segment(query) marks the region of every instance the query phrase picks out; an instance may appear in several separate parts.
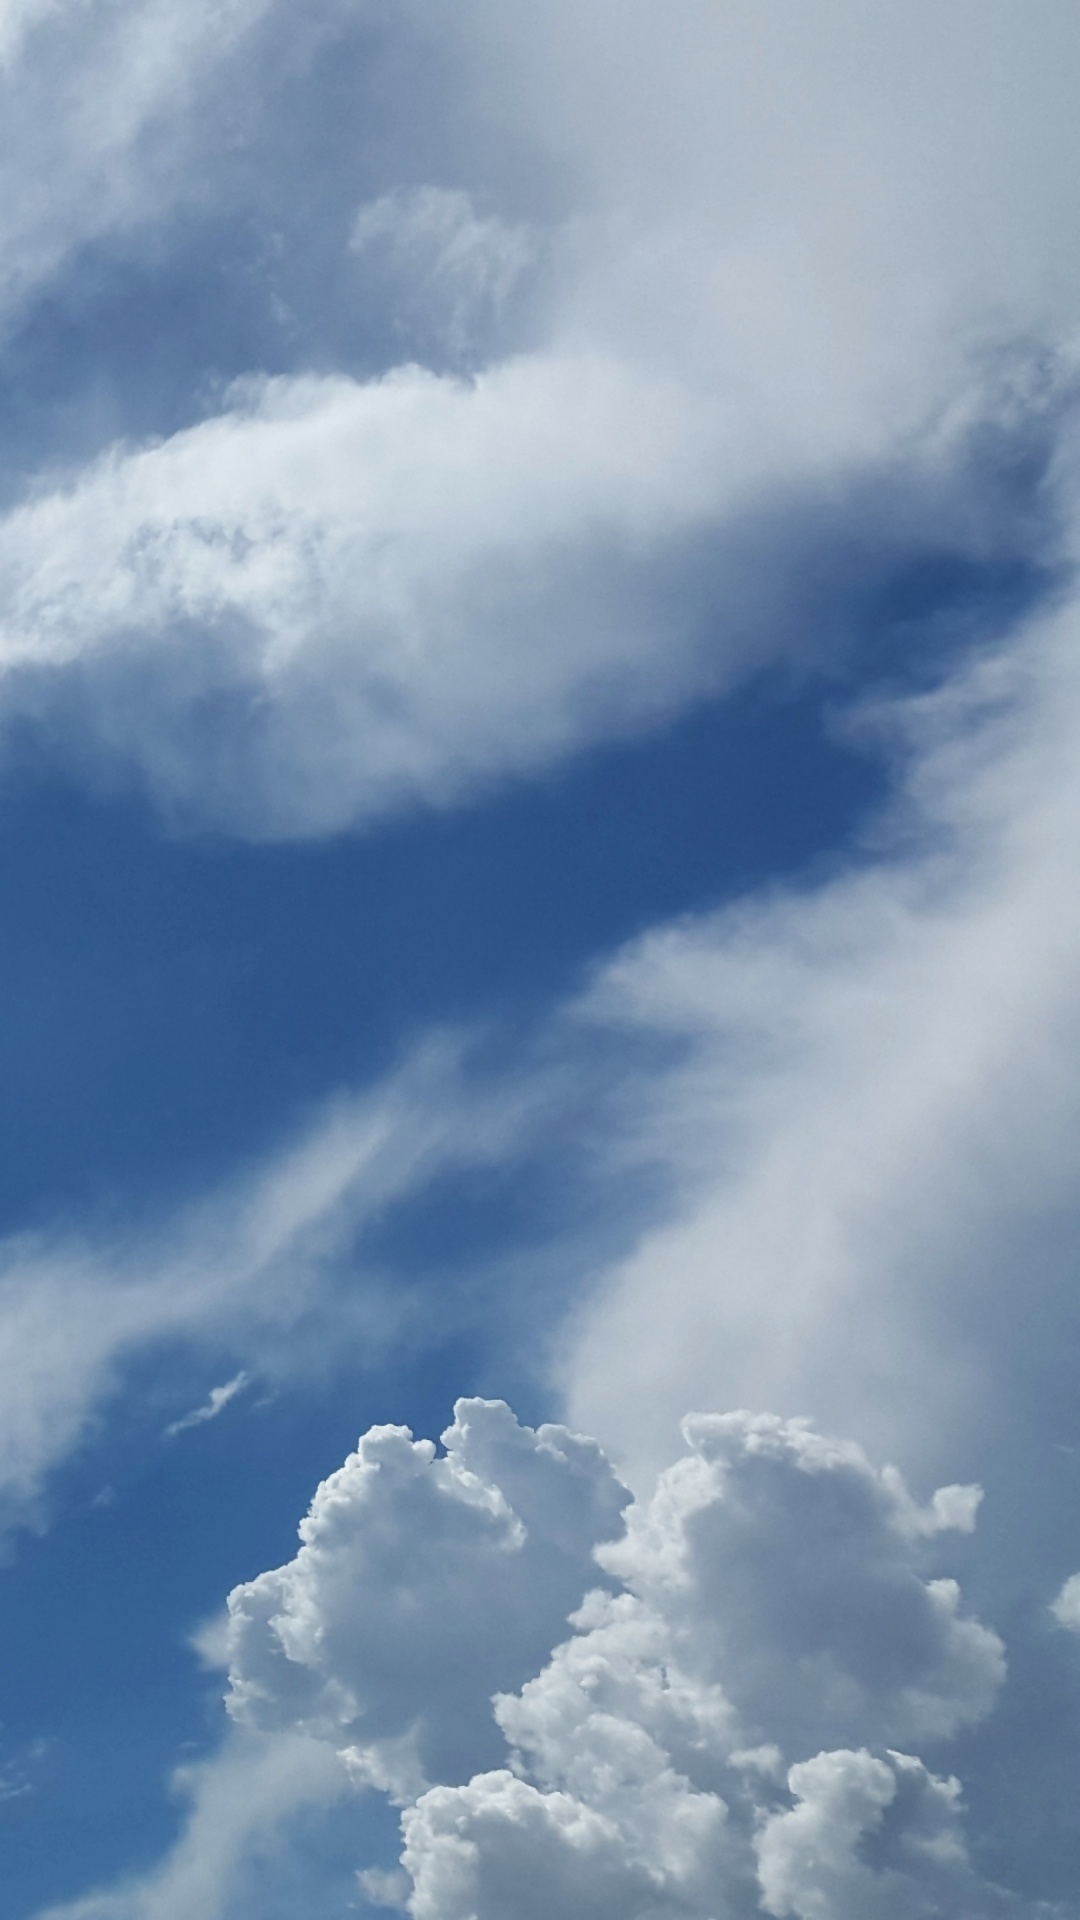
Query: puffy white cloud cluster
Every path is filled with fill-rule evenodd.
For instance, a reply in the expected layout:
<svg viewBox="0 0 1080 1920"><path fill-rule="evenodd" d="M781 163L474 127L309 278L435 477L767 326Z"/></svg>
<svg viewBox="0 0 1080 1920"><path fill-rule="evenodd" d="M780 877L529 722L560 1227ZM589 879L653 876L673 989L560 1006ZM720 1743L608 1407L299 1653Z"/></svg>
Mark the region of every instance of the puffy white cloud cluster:
<svg viewBox="0 0 1080 1920"><path fill-rule="evenodd" d="M1033 1912L980 1879L964 1844L957 1782L932 1771L910 1752L988 1714L1005 1674L1001 1640L964 1610L956 1582L934 1576L928 1561L943 1531L972 1528L979 1490L948 1487L921 1509L893 1469L876 1470L858 1447L821 1438L807 1423L742 1413L686 1420L687 1453L619 1520L627 1497L598 1448L561 1428L522 1429L502 1402L460 1401L441 1456L400 1428L373 1429L316 1495L295 1561L230 1596L231 1709L238 1720L332 1742L355 1781L391 1792L404 1807L402 1868L361 1872L367 1899L426 1920L667 1920L767 1914L810 1920L853 1920L869 1911L903 1920Z"/></svg>
<svg viewBox="0 0 1080 1920"><path fill-rule="evenodd" d="M796 1805L767 1819L755 1840L764 1912L806 1920L862 1920L871 1912L885 1920L928 1920L947 1915L979 1916L981 1920L1033 1911L978 1876L969 1863L958 1816L959 1782L934 1776L915 1758L892 1751L883 1756L844 1750L821 1754L790 1769L787 1783Z"/></svg>
<svg viewBox="0 0 1080 1920"><path fill-rule="evenodd" d="M489 1702L495 1690L515 1685L534 1668L587 1584L593 1544L616 1533L626 1494L597 1446L553 1425L523 1430L503 1404L460 1400L440 1458L433 1444L396 1427L373 1428L341 1469L321 1485L301 1530L303 1544L295 1561L234 1591L230 1598L231 1712L261 1727L286 1725L333 1740L346 1750L354 1774L403 1798L414 1797L426 1780L459 1777L478 1764L493 1745Z"/></svg>

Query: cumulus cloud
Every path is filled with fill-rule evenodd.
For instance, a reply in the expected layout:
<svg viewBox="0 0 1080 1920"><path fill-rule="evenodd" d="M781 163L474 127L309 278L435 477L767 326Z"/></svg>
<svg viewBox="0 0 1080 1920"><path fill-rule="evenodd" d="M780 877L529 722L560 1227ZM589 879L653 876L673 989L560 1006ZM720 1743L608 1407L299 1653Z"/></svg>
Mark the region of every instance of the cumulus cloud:
<svg viewBox="0 0 1080 1920"><path fill-rule="evenodd" d="M445 1456L399 1427L376 1428L362 1438L358 1451L320 1488L301 1528L302 1546L295 1561L230 1595L231 1713L260 1727L290 1725L340 1744L355 1775L404 1799L413 1798L427 1780L460 1777L482 1762L494 1740L489 1703L494 1690L515 1684L534 1667L588 1583L592 1545L615 1532L627 1495L596 1446L556 1426L522 1429L502 1402L459 1401L454 1424L442 1437Z"/></svg>
<svg viewBox="0 0 1080 1920"><path fill-rule="evenodd" d="M991 1711L1004 1674L1002 1642L963 1609L956 1583L926 1576L927 1540L973 1520L973 1489L945 1489L923 1509L894 1470L875 1470L859 1448L766 1415L697 1416L684 1423L689 1452L661 1478L653 1497L630 1504L597 1446L559 1427L521 1428L502 1402L462 1401L440 1454L402 1429L374 1428L316 1494L294 1562L233 1592L228 1650L233 1715L260 1728L330 1742L354 1783L388 1792L402 1804L402 1869L364 1868L360 1884L372 1903L405 1907L418 1920L529 1920L557 1911L575 1920L769 1914L836 1920L873 1908L902 1918L1030 1910L980 1881L964 1847L958 1785L890 1746L895 1735L937 1741ZM516 1668L516 1691L499 1685Z"/></svg>
<svg viewBox="0 0 1080 1920"><path fill-rule="evenodd" d="M952 1581L923 1582L915 1570L912 1539L954 1523L948 1489L935 1514L914 1509L896 1476L876 1474L858 1448L824 1441L804 1424L743 1415L697 1417L682 1424L692 1451L663 1476L648 1507L631 1510L625 1542L599 1552L599 1560L653 1610L661 1609L679 1637L682 1664L724 1679L751 1746L776 1742L786 1754L806 1753L816 1743L847 1745L883 1738L893 1743L947 1736L985 1714L1003 1677L1002 1650L994 1635L958 1613L959 1591Z"/></svg>
<svg viewBox="0 0 1080 1920"><path fill-rule="evenodd" d="M769 1914L808 1920L862 1920L869 1910L887 1920L929 1920L938 1915L1018 1916L1033 1909L980 1879L971 1867L959 1822L960 1783L931 1775L919 1760L895 1751L876 1757L865 1750L823 1753L790 1769L787 1782L796 1805L769 1817L756 1839L763 1910Z"/></svg>

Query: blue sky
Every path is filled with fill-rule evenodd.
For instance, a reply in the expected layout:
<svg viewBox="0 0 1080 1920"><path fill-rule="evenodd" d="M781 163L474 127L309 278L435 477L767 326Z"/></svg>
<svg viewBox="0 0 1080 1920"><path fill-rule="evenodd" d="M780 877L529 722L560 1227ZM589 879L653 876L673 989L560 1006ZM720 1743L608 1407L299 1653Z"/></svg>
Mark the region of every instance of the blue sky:
<svg viewBox="0 0 1080 1920"><path fill-rule="evenodd" d="M318 1920L399 1912L418 1920L1076 1920L1080 1866L1071 1791L1080 1754L1077 1099L1080 666L1076 581L1080 19L1060 0L829 1L591 0L588 6L316 0L300 17L274 0L0 0L0 1529L0 1920Z"/></svg>

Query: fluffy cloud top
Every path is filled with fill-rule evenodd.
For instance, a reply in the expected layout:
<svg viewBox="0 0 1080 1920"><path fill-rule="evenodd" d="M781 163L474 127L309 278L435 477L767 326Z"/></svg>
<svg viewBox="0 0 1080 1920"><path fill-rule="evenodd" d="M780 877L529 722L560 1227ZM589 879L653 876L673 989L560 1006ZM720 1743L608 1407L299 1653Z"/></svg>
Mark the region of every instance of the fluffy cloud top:
<svg viewBox="0 0 1080 1920"><path fill-rule="evenodd" d="M119 445L59 485L45 480L0 520L0 722L33 723L71 764L137 778L166 809L261 838L332 831L415 801L443 804L714 688L777 650L768 620L747 636L741 570L701 563L731 540L735 519L873 473L942 471L957 424L996 415L983 349L1027 342L1071 365L1069 236L1075 224L1075 112L1061 81L1080 53L1071 8L957 7L951 26L924 3L895 14L834 0L808 33L803 9L680 6L661 32L647 9L554 9L512 20L478 0L447 23L422 6L403 11L401 27L454 66L477 124L473 142L441 163L481 177L482 128L497 159L533 141L531 206L550 174L563 177L560 214L495 213L452 178L392 184L343 220L336 251L385 294L402 332L401 366L377 379L298 366L278 380L251 374L218 413L150 446ZM20 42L11 15L10 91L29 102L13 143L0 278L36 284L100 230L168 220L186 171L192 205L215 206L214 180L192 163L200 128L218 126L229 61L246 34L281 11L263 0L208 11L147 2L110 10L99 49L102 8L47 8ZM528 329L502 342L493 320L543 253ZM354 60L354 9L325 4L311 30ZM962 472L939 539L963 552L974 531ZM1010 163L986 172L1011 128Z"/></svg>
<svg viewBox="0 0 1080 1920"><path fill-rule="evenodd" d="M945 1736L986 1712L1003 1675L1000 1646L992 1634L958 1614L959 1591L951 1581L922 1581L911 1543L943 1527L971 1524L970 1489L942 1489L936 1509L915 1509L895 1474L875 1474L858 1448L825 1441L801 1423L733 1415L696 1417L683 1425L692 1452L662 1476L650 1505L630 1511L626 1541L600 1551L597 1558L652 1610L662 1612L679 1639L681 1664L712 1679L723 1678L750 1744L773 1742L797 1758L821 1744L850 1745L876 1739L892 1744Z"/></svg>
<svg viewBox="0 0 1080 1920"><path fill-rule="evenodd" d="M858 1447L825 1440L804 1423L738 1413L686 1421L687 1454L619 1521L627 1497L596 1447L561 1428L522 1429L502 1402L460 1401L443 1457L399 1428L375 1428L316 1495L296 1560L230 1596L231 1709L242 1720L331 1742L355 1783L389 1791L404 1805L402 1870L364 1869L360 1878L370 1901L406 1907L416 1920L664 1919L768 1914L843 1920L872 1908L903 1919L1028 1911L977 1878L962 1837L958 1787L893 1744L940 1740L990 1712L1005 1672L1001 1640L963 1610L957 1584L928 1574L926 1555L940 1533L973 1525L978 1490L949 1487L920 1509L894 1469L875 1470ZM614 1583L579 1596L600 1565ZM540 1670L499 1691L503 1676Z"/></svg>

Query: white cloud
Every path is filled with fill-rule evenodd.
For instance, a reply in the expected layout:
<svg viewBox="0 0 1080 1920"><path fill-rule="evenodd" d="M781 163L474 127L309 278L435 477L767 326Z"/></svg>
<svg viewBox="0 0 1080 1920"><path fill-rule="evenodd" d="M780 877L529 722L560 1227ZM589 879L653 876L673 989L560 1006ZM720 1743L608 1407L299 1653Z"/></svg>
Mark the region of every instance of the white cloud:
<svg viewBox="0 0 1080 1920"><path fill-rule="evenodd" d="M115 6L96 0L8 0L0 15L0 105L5 133L0 155L0 317L5 323L82 245L168 210L186 191L199 97L274 1L126 0Z"/></svg>
<svg viewBox="0 0 1080 1920"><path fill-rule="evenodd" d="M1060 1625L1074 1632L1080 1632L1080 1575L1074 1575L1066 1580L1052 1604L1051 1610Z"/></svg>
<svg viewBox="0 0 1080 1920"><path fill-rule="evenodd" d="M0 1365L7 1383L0 1414L0 1510L5 1520L23 1520L36 1509L48 1474L77 1447L121 1382L124 1365L135 1353L175 1341L255 1363L268 1378L312 1365L312 1346L325 1357L326 1315L334 1320L334 1351L372 1363L413 1327L409 1297L400 1288L394 1296L354 1250L365 1229L405 1196L460 1163L480 1165L503 1155L530 1112L530 1097L495 1090L472 1099L455 1078L455 1050L436 1044L406 1060L386 1081L361 1094L330 1102L294 1141L217 1192L139 1231L98 1242L12 1236L0 1250ZM235 1379L207 1403L217 1412L239 1387Z"/></svg>
<svg viewBox="0 0 1080 1920"><path fill-rule="evenodd" d="M981 552L988 528L949 471L965 429L995 411L979 354L1019 336L1058 355L1060 403L1075 360L1079 23L1068 5L770 6L486 8L460 12L483 90L564 169L578 203L551 243L555 289L546 342L464 381L411 367L367 384L341 376L248 381L221 416L154 446L118 448L61 488L41 488L0 522L0 714L39 720L70 760L132 769L165 807L257 836L326 832L419 799L443 805L721 683L777 640L716 574L680 599L669 577L688 543L798 487L829 489L859 469L907 468L942 512L942 539ZM1061 1300L1075 1268L1078 733L1077 612L1074 606L907 710L908 796L894 835L838 876L654 934L614 963L576 1017L633 1042L669 1039L679 1065L626 1077L628 1126L610 1155L665 1168L669 1207L569 1329L563 1366L574 1421L601 1435L646 1490L688 1403L798 1407L908 1462L989 1461L1021 1480L1054 1427L1074 1365ZM749 1910L760 1891L776 1915L993 1913L998 1895L971 1882L952 1786L891 1746L941 1738L987 1711L1001 1672L1000 1645L919 1558L943 1525L972 1524L974 1496L952 1487L921 1508L855 1449L821 1444L804 1427L727 1421L692 1427L695 1444L605 1563L627 1590L588 1603L552 1654L588 1529L560 1563L498 1448L472 1481L401 1434L369 1441L313 1519L309 1555L249 1588L236 1701L279 1726L298 1716L397 1792L439 1779L405 1814L416 1920L504 1919L511 1900L589 1920ZM94 1250L10 1245L0 1296L0 1348L12 1386L0 1424L0 1484L24 1503L80 1434L133 1347L175 1332L238 1347L292 1322L357 1224L436 1168L509 1150L493 1113L406 1077L363 1104L343 1106L295 1155L181 1223L176 1245ZM1 185L0 289L10 302L92 234L145 214L184 141L189 87L221 50L219 10L119 9L97 49L52 37L61 15L10 14L8 93L24 128ZM439 292L450 336L509 283L517 234L439 183L376 200L353 232L365 260L384 244ZM356 1607L357 1568L389 1584L394 1558L435 1639L425 1720L401 1619ZM191 1850L129 1896L127 1912L163 1916L227 1898L197 1865L216 1845L195 1822ZM506 1612L539 1671L506 1679L465 1634L485 1602ZM461 1685L462 1778L440 1778L436 1689ZM486 1716L489 1677L512 1765L463 1754ZM180 100L160 165L143 171L140 142ZM1076 519L1065 413L1059 506ZM447 1538L459 1555L459 1587L438 1587ZM387 1522L377 1554L361 1529L374 1510ZM241 6L226 16L226 40L257 13ZM1054 1608L1072 1626L1071 1582Z"/></svg>
<svg viewBox="0 0 1080 1920"><path fill-rule="evenodd" d="M559 1427L521 1428L503 1403L464 1399L443 1439L445 1458L400 1427L375 1428L361 1439L358 1451L320 1487L301 1529L302 1545L295 1561L234 1591L229 1600L230 1712L260 1727L295 1726L345 1748L351 1773L405 1800L414 1798L428 1780L465 1777L497 1742L489 1717L492 1691L516 1684L531 1671L590 1582L593 1544L616 1533L626 1494L596 1446Z"/></svg>
<svg viewBox="0 0 1080 1920"><path fill-rule="evenodd" d="M767 1912L810 1920L854 1920L860 1900L899 1917L1028 1911L979 1881L963 1847L957 1783L936 1778L917 1759L883 1749L896 1731L937 1740L991 1710L1004 1671L1000 1641L962 1611L955 1583L927 1580L920 1564L928 1535L970 1524L972 1504L955 1489L921 1510L894 1470L876 1471L858 1448L764 1415L698 1416L685 1422L690 1451L662 1479L653 1498L629 1508L625 1537L611 1543L622 1496L597 1448L558 1429L522 1430L501 1403L460 1402L444 1460L402 1429L373 1429L316 1495L297 1560L232 1595L232 1711L267 1728L298 1730L335 1746L352 1779L403 1801L403 1875L372 1868L360 1874L366 1897L426 1920L538 1920L556 1911L572 1920L658 1920ZM539 1643L558 1639L568 1596L589 1580L588 1545L619 1590L592 1589L536 1676L493 1700L509 1763L469 1775L497 1668L528 1666ZM879 1749L819 1748L846 1733Z"/></svg>
<svg viewBox="0 0 1080 1920"><path fill-rule="evenodd" d="M912 1505L895 1474L876 1474L858 1447L823 1440L802 1423L734 1413L696 1417L682 1424L690 1451L661 1478L650 1504L630 1510L626 1539L596 1557L648 1606L664 1615L677 1637L680 1665L724 1684L742 1718L742 1744L778 1744L787 1755L800 1756L823 1744L898 1743L945 1737L986 1714L1004 1675L1001 1645L993 1634L959 1613L956 1583L920 1579L911 1545L932 1515L912 1517Z"/></svg>
<svg viewBox="0 0 1080 1920"><path fill-rule="evenodd" d="M865 1751L824 1752L791 1769L787 1780L797 1805L769 1817L756 1840L763 1909L780 1920L863 1920L869 1911L885 1920L931 1920L940 1915L1018 1916L1031 1908L979 1879L970 1865L959 1822L959 1782L935 1777L916 1759L893 1751L880 1758ZM866 1858L868 1840L878 1856L872 1863Z"/></svg>
<svg viewBox="0 0 1080 1920"><path fill-rule="evenodd" d="M251 382L223 414L151 448L119 448L62 490L41 492L0 521L0 714L34 719L74 766L101 762L144 781L162 805L257 837L331 831L416 800L445 804L724 683L779 643L742 602L771 590L732 563L694 581L686 544L731 540L733 518L801 487L829 491L868 466L917 473L934 497L940 539L960 545L986 537L961 481L940 512L956 425L997 409L978 357L987 342L1039 341L1071 367L1077 165L1073 86L1080 45L1072 8L959 7L949 27L927 3L893 14L834 0L808 34L804 10L782 3L762 13L681 0L678 29L636 5L629 14L555 7L534 18L470 5L447 28L424 6L409 16L455 74L472 73L471 109L495 146L523 130L567 181L537 341L467 383L406 367L372 384L329 376ZM500 302L521 268L523 221L481 212L459 185L394 186L360 211L351 242L374 271L422 278L444 338L467 338L477 307ZM121 59L106 45L100 141L124 153L176 74L210 58L209 14L178 15L160 3L123 21ZM80 146L73 208L112 204ZM65 128L71 116L34 107L42 127ZM251 0L228 20L234 37L257 8ZM115 164L134 194L142 169Z"/></svg>
<svg viewBox="0 0 1080 1920"><path fill-rule="evenodd" d="M242 1369L228 1381L211 1389L206 1401L171 1423L165 1430L165 1436L169 1438L216 1419L233 1400L250 1384L251 1376Z"/></svg>
<svg viewBox="0 0 1080 1920"><path fill-rule="evenodd" d="M603 333L619 349L689 370L709 384L751 386L767 427L846 451L928 401L955 353L998 328L1076 330L1077 270L1064 239L1076 219L1078 135L1070 94L1080 59L1080 25L1067 0L1050 0L1034 14L1013 0L960 0L945 12L928 0L885 11L866 0L827 0L810 14L794 0L759 8L679 0L660 17L646 0L606 0L586 10L563 1L526 16L483 3L465 15L484 24L470 44L485 81L501 76L533 135L575 172L582 204L595 221L591 252L567 302L580 325Z"/></svg>
<svg viewBox="0 0 1080 1920"><path fill-rule="evenodd" d="M656 542L699 519L715 489L699 407L674 384L587 354L512 362L469 383L408 368L369 386L338 378L253 382L234 410L154 448L109 456L68 491L38 498L0 522L0 662L8 714L43 714L77 758L90 750L139 770L166 804L259 835L327 830L418 797L444 802L509 769L539 764L587 735L597 717L654 711L699 674L694 609L669 636L670 661L657 678L649 619L633 605ZM206 701L218 698L227 727L223 753L206 725ZM625 558L621 582L611 580L610 551Z"/></svg>
<svg viewBox="0 0 1080 1920"><path fill-rule="evenodd" d="M287 1734L270 1741L250 1737L235 1739L213 1760L179 1771L173 1785L190 1807L181 1839L157 1871L41 1912L37 1920L227 1920L238 1911L253 1911L266 1892L261 1876L278 1874L306 1810L320 1810L344 1793L346 1783L330 1749L318 1742Z"/></svg>
<svg viewBox="0 0 1080 1920"><path fill-rule="evenodd" d="M595 1431L637 1472L671 1455L680 1407L703 1398L802 1408L932 1473L949 1457L981 1462L989 1446L1003 1472L1023 1478L1059 1432L1071 1364L1066 1307L1077 1221L1073 1175L1080 1122L1068 1061L1077 1045L1075 972L1080 943L1073 870L1080 802L1075 744L1080 727L1076 605L886 717L909 762L891 828L837 875L653 932L602 972L582 1014L633 1047L665 1040L668 1064L628 1078L616 1153L667 1169L667 1214L606 1277L567 1335L565 1371L573 1419Z"/></svg>
<svg viewBox="0 0 1080 1920"><path fill-rule="evenodd" d="M948 1530L969 1531L974 1503L953 1487L921 1507L894 1469L875 1469L858 1447L767 1415L692 1416L685 1423L688 1451L619 1522L625 1496L598 1446L560 1427L522 1428L502 1402L460 1401L443 1455L402 1428L373 1428L316 1493L294 1561L234 1591L227 1645L235 1729L220 1755L192 1773L193 1815L172 1853L146 1878L57 1911L49 1920L213 1920L262 1912L253 1868L278 1830L280 1873L302 1812L355 1794L355 1860L365 1910L392 1907L431 1920L744 1920L761 1911L782 1920L973 1920L1050 1920L1050 1908L985 1882L968 1853L959 1783L891 1745L894 1730L936 1742L991 1711L1003 1675L1002 1644L926 1566ZM383 1793L401 1805L401 1867L365 1849L364 1814ZM304 1855L308 1908L321 1913L326 1892L318 1856ZM565 1611L597 1575L592 1544L611 1585L591 1589L566 1623ZM491 1692L516 1670L515 1691Z"/></svg>

